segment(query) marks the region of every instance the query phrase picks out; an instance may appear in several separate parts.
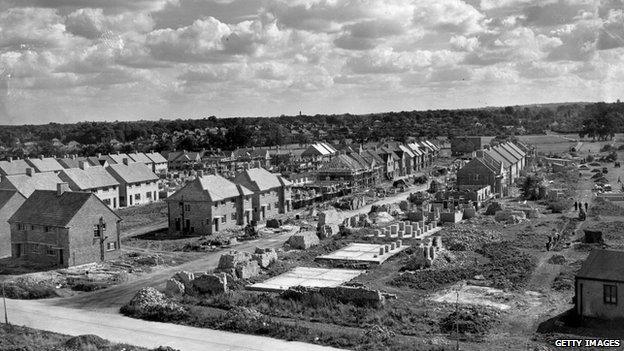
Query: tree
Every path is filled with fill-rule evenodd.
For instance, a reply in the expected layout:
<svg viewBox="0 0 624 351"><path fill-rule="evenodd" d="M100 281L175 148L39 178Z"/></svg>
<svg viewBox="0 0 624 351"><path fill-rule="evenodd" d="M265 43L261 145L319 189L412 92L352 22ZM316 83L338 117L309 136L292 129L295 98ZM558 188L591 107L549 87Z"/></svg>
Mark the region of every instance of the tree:
<svg viewBox="0 0 624 351"><path fill-rule="evenodd" d="M523 198L527 200L537 200L541 197L539 196L544 193L543 190L544 186L542 184L542 179L534 175L528 175L524 180L520 186L520 192Z"/></svg>

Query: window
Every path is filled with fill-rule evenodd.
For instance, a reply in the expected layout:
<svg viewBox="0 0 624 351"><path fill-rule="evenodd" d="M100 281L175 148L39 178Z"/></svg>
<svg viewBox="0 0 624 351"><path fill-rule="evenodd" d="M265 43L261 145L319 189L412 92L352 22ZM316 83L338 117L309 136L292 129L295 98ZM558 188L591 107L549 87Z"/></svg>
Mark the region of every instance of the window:
<svg viewBox="0 0 624 351"><path fill-rule="evenodd" d="M474 180L477 181L479 180L480 176L479 174L474 174L473 177Z"/></svg>
<svg viewBox="0 0 624 351"><path fill-rule="evenodd" d="M108 242L106 246L106 250L108 251L112 251L116 250L116 242Z"/></svg>
<svg viewBox="0 0 624 351"><path fill-rule="evenodd" d="M236 214L235 212L231 214L231 218L232 220L236 220L237 216L237 212Z"/></svg>
<svg viewBox="0 0 624 351"><path fill-rule="evenodd" d="M135 194L134 199L136 200L140 200L141 198L141 194Z"/></svg>
<svg viewBox="0 0 624 351"><path fill-rule="evenodd" d="M37 244L29 244L29 251L32 253L39 253L39 245Z"/></svg>
<svg viewBox="0 0 624 351"><path fill-rule="evenodd" d="M51 256L56 256L56 250L50 247L47 247L45 250L46 255Z"/></svg>
<svg viewBox="0 0 624 351"><path fill-rule="evenodd" d="M45 226L44 229L45 232L50 232L51 231L51 227L47 226Z"/></svg>
<svg viewBox="0 0 624 351"><path fill-rule="evenodd" d="M99 225L94 225L93 228L94 237L99 238L100 236L100 232L98 226Z"/></svg>
<svg viewBox="0 0 624 351"><path fill-rule="evenodd" d="M617 286L615 285L611 285L605 284L604 286L603 284L604 294L604 303L607 304L617 304Z"/></svg>
<svg viewBox="0 0 624 351"><path fill-rule="evenodd" d="M222 223L226 223L227 219L227 215L226 217L225 215L221 217L221 221Z"/></svg>
<svg viewBox="0 0 624 351"><path fill-rule="evenodd" d="M104 199L103 203L104 202L107 206L110 206L111 204L111 200L109 199Z"/></svg>
<svg viewBox="0 0 624 351"><path fill-rule="evenodd" d="M187 211L187 212L191 210L190 204L185 204L184 206L184 210Z"/></svg>
<svg viewBox="0 0 624 351"><path fill-rule="evenodd" d="M151 192L147 192L146 194L146 198L149 199L153 198L152 197L152 193Z"/></svg>
<svg viewBox="0 0 624 351"><path fill-rule="evenodd" d="M35 231L33 230L35 230L35 226L33 225L31 225L31 230Z"/></svg>

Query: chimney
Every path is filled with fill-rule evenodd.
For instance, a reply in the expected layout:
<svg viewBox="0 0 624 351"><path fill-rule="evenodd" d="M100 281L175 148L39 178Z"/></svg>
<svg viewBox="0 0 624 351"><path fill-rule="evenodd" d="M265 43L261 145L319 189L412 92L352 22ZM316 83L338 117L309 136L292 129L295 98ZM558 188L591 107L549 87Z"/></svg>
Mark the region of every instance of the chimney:
<svg viewBox="0 0 624 351"><path fill-rule="evenodd" d="M12 162L13 161L13 157L8 157L8 162Z"/></svg>
<svg viewBox="0 0 624 351"><path fill-rule="evenodd" d="M42 160L44 159L44 155L39 155L39 159Z"/></svg>
<svg viewBox="0 0 624 351"><path fill-rule="evenodd" d="M88 162L86 161L79 161L79 168L83 170L87 169L90 166Z"/></svg>
<svg viewBox="0 0 624 351"><path fill-rule="evenodd" d="M97 153L96 155L98 159L101 158L102 154L101 153Z"/></svg>
<svg viewBox="0 0 624 351"><path fill-rule="evenodd" d="M129 162L128 158L123 158L122 161L124 165L128 165L129 163Z"/></svg>
<svg viewBox="0 0 624 351"><path fill-rule="evenodd" d="M116 151L116 154L119 155L120 153L120 151Z"/></svg>
<svg viewBox="0 0 624 351"><path fill-rule="evenodd" d="M27 168L25 169L26 171L26 175L30 177L32 177L33 171L33 169L31 168Z"/></svg>
<svg viewBox="0 0 624 351"><path fill-rule="evenodd" d="M69 187L68 183L64 182L60 183L57 183L57 196L59 196L63 194L64 192L68 192L69 191Z"/></svg>
<svg viewBox="0 0 624 351"><path fill-rule="evenodd" d="M74 153L71 158L75 160L77 157L76 153L75 155Z"/></svg>

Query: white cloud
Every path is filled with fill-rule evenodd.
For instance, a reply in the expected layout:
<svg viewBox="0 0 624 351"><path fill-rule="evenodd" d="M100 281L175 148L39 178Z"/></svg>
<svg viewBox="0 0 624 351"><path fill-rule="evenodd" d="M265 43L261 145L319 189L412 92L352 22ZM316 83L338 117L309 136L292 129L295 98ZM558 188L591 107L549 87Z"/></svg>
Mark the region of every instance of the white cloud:
<svg viewBox="0 0 624 351"><path fill-rule="evenodd" d="M425 0L417 0L414 12L413 20L415 24L422 25L433 30L445 30L455 33L466 34L479 32L484 29L481 22L486 17L476 9L470 5L461 0L439 0L435 1Z"/></svg>

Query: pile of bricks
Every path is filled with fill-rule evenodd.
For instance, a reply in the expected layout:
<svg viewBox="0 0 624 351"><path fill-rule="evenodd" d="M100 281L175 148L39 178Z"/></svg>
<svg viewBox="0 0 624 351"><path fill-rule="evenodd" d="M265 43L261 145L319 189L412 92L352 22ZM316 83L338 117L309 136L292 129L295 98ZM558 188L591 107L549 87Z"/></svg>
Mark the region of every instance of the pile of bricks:
<svg viewBox="0 0 624 351"><path fill-rule="evenodd" d="M417 222L407 221L403 221L393 224L388 227L379 229L376 230L374 236L380 238L413 238L415 239L420 238L428 232L436 228L438 223L435 220L428 224L424 220Z"/></svg>

